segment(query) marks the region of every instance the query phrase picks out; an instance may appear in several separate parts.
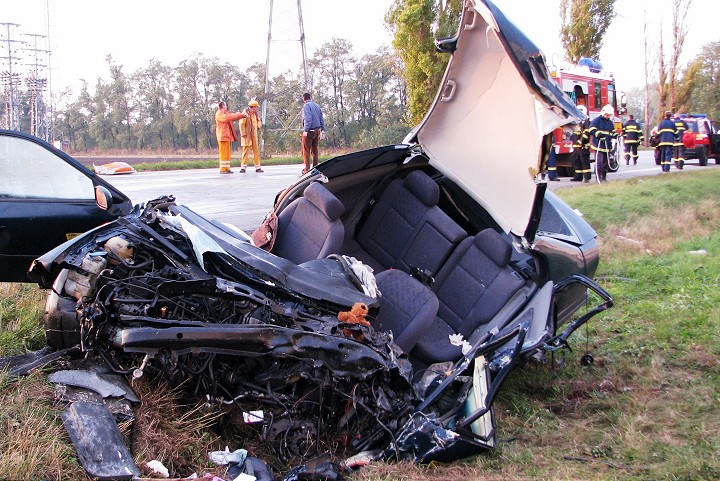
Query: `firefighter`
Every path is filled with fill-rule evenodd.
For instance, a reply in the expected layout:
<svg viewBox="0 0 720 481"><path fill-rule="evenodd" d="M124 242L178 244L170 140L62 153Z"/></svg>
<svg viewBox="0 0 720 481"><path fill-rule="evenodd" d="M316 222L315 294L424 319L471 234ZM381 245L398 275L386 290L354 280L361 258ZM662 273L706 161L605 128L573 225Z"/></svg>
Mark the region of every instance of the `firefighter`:
<svg viewBox="0 0 720 481"><path fill-rule="evenodd" d="M249 152L252 148L254 168L257 173L264 172L260 165L260 161L258 137L258 133L261 128L261 122L257 114L259 103L254 100L249 102L248 107L245 111L247 117L240 120L239 127L241 138L242 153L240 173L245 173L249 157Z"/></svg>
<svg viewBox="0 0 720 481"><path fill-rule="evenodd" d="M624 141L624 145L626 165L629 165L630 158L632 157L633 165L637 165L638 155L638 146L644 139L641 127L639 125L631 113L627 122L623 125L622 132Z"/></svg>
<svg viewBox="0 0 720 481"><path fill-rule="evenodd" d="M231 163L231 143L238 140L236 131L233 122L242 118L246 117L246 114L241 112L229 113L225 102L221 101L215 114L216 130L216 137L218 142L219 160L219 170L221 174L230 174L234 172L230 169Z"/></svg>
<svg viewBox="0 0 720 481"><path fill-rule="evenodd" d="M674 143L673 156L672 160L678 170L683 170L684 164L685 146L684 148L683 137L684 133L688 130L688 126L679 113L675 113L674 120L676 128L676 135Z"/></svg>
<svg viewBox="0 0 720 481"><path fill-rule="evenodd" d="M557 156L555 148L551 147L549 151L548 156L546 167L547 169L547 176L549 181L560 181L557 172L557 166L556 164L557 160Z"/></svg>
<svg viewBox="0 0 720 481"><path fill-rule="evenodd" d="M664 120L661 121L657 127L657 133L659 138L658 149L660 149L660 157L661 167L663 172L669 172L673 153L673 148L675 143L675 139L677 135L677 128L675 123L671 119L672 112L666 111L664 115Z"/></svg>
<svg viewBox="0 0 720 481"><path fill-rule="evenodd" d="M576 124L571 139L573 142L573 161L574 177L570 180L578 182L589 182L591 178L591 168L590 161L589 142L586 134L589 128L590 120L587 116L587 108L583 105L578 105L578 110L586 116L580 123Z"/></svg>
<svg viewBox="0 0 720 481"><path fill-rule="evenodd" d="M592 121L585 137L592 140L592 146L596 153L596 171L599 183L608 180L606 179L608 168L608 157L613 145L612 143L617 134L612 118L614 117L614 110L612 106L608 104L601 109L600 115Z"/></svg>

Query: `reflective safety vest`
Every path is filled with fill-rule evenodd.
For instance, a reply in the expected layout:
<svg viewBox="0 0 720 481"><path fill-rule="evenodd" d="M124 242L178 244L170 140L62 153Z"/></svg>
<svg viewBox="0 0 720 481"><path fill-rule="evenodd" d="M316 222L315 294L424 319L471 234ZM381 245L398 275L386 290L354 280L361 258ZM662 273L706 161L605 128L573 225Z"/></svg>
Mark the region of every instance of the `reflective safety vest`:
<svg viewBox="0 0 720 481"><path fill-rule="evenodd" d="M592 138L593 147L598 151L608 153L612 148L612 139L617 136L615 129L614 122L601 116L597 116L590 124L588 131L588 137Z"/></svg>
<svg viewBox="0 0 720 481"><path fill-rule="evenodd" d="M683 138L684 132L688 130L688 126L686 122L679 118L675 119L674 123L676 127L677 132L676 133L674 146L683 146Z"/></svg>
<svg viewBox="0 0 720 481"><path fill-rule="evenodd" d="M677 132L677 128L675 123L669 119L665 119L661 121L657 128L657 132L659 137L658 147L668 146L672 146L674 145Z"/></svg>
<svg viewBox="0 0 720 481"><path fill-rule="evenodd" d="M576 123L571 139L573 142L573 148L578 149L586 147L588 142L588 136L585 134L588 130L590 122L588 118L577 124Z"/></svg>
<svg viewBox="0 0 720 481"><path fill-rule="evenodd" d="M623 136L625 144L636 144L642 142L644 138L642 131L637 121L633 119L626 122L623 127Z"/></svg>

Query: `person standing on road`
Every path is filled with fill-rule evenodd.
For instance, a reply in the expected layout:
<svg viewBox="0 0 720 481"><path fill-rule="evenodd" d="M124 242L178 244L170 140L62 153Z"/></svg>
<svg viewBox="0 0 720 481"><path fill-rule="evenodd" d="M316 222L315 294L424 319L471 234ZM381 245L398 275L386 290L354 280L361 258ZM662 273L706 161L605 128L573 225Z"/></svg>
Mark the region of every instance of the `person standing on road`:
<svg viewBox="0 0 720 481"><path fill-rule="evenodd" d="M673 156L673 161L677 170L683 170L684 164L685 147L684 146L683 139L684 133L688 130L688 126L679 113L675 113L674 120L676 128L676 135L674 143Z"/></svg>
<svg viewBox="0 0 720 481"><path fill-rule="evenodd" d="M644 139L641 127L635 119L634 121L634 117L631 113L627 122L623 126L622 131L623 135L626 165L629 165L630 159L632 155L633 165L637 165L638 156L638 146Z"/></svg>
<svg viewBox="0 0 720 481"><path fill-rule="evenodd" d="M603 182L607 180L606 178L608 170L608 157L612 147L612 141L617 135L612 117L614 117L614 110L612 106L608 104L603 107L599 116L592 121L588 130L586 138L591 138L593 147L596 152L596 170L599 182Z"/></svg>
<svg viewBox="0 0 720 481"><path fill-rule="evenodd" d="M661 167L663 172L670 172L671 161L673 154L673 148L677 134L677 128L675 123L671 119L672 112L666 111L664 115L664 120L661 121L657 127L657 134L659 138L658 148L660 151L660 157Z"/></svg>
<svg viewBox="0 0 720 481"><path fill-rule="evenodd" d="M574 176L570 181L581 182L589 182L591 178L591 168L589 146L589 142L587 134L590 124L590 120L587 116L587 108L583 105L579 105L577 109L587 117L578 124L576 124L575 129L571 137L573 144L573 162Z"/></svg>
<svg viewBox="0 0 720 481"><path fill-rule="evenodd" d="M319 154L318 150L319 142L324 136L325 128L322 111L317 103L313 102L310 93L303 93L302 128L303 126L301 145L302 143L303 161L304 165L303 174L311 169L310 158L312 154L312 168L318 164Z"/></svg>
<svg viewBox="0 0 720 481"><path fill-rule="evenodd" d="M240 112L230 113L225 102L221 101L215 114L216 130L216 137L218 142L219 158L219 170L221 174L230 174L234 172L231 169L231 148L232 142L238 140L236 131L233 122L247 116L245 113Z"/></svg>
<svg viewBox="0 0 720 481"><path fill-rule="evenodd" d="M250 151L252 148L253 156L253 161L256 172L261 173L263 170L260 165L260 160L258 138L258 133L261 128L261 122L258 117L257 112L260 103L254 100L249 102L248 107L245 112L247 116L240 120L239 128L241 136L242 156L240 173L245 173Z"/></svg>

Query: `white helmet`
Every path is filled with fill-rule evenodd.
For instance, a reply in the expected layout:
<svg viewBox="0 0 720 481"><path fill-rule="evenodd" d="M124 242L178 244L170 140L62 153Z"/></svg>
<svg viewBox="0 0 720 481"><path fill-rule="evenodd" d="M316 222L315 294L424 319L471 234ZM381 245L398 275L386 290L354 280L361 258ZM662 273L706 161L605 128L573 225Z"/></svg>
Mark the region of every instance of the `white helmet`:
<svg viewBox="0 0 720 481"><path fill-rule="evenodd" d="M601 110L601 115L605 115L614 116L614 110L612 106L608 104L608 105L603 106Z"/></svg>
<svg viewBox="0 0 720 481"><path fill-rule="evenodd" d="M587 116L587 108L583 105L578 105L577 108L580 112Z"/></svg>

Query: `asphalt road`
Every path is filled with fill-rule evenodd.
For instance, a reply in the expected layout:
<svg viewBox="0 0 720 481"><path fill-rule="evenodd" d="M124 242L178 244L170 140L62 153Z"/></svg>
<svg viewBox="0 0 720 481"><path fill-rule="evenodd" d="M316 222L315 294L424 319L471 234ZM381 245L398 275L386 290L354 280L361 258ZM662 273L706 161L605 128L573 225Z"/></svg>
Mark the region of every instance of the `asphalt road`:
<svg viewBox="0 0 720 481"><path fill-rule="evenodd" d="M639 151L638 165L632 165L626 166L623 158L620 159L620 167L617 172L608 174L607 179L611 182L614 180L661 174L661 168L655 164L654 158L654 154L652 150ZM553 190L559 188L582 185L587 186L598 186L593 176L593 182L589 184L580 184L576 182L571 182L569 177L564 177L558 182L549 182L549 187ZM703 167L699 166L697 159L692 159L685 162L684 171L689 172L699 169L716 168L720 167L714 163L714 160L710 159L707 166ZM670 175L679 172L673 165L671 168ZM593 170L595 164L593 163Z"/></svg>
<svg viewBox="0 0 720 481"><path fill-rule="evenodd" d="M276 194L297 179L301 175L302 165L263 166L264 173L256 173L252 167L244 174L239 173L239 168L233 167L235 173L228 175L220 175L217 168L150 172L139 172L132 174L102 176L105 180L112 184L131 198L134 203L141 203L165 195L174 195L177 203L186 205L205 217L232 224L248 232L252 232L272 206Z"/></svg>
<svg viewBox="0 0 720 481"><path fill-rule="evenodd" d="M264 173L256 173L252 167L244 174L240 174L237 167L232 168L236 173L229 175L220 175L216 169L202 169L154 172L139 172L134 174L106 176L104 178L131 198L134 203L144 202L163 195L174 195L178 203L186 205L205 217L236 225L247 232L251 232L262 220L271 207L276 194L299 177L302 165L263 166ZM657 175L661 173L660 167L655 165L652 151L640 151L640 157L637 165L626 166L623 159L618 172L608 174L608 181L642 176ZM551 190L568 187L603 188L596 183L583 184L570 181L570 178L561 178L560 182L548 182ZM710 160L707 167L700 167L695 159L686 163L685 171L720 167ZM679 172L673 167L669 175Z"/></svg>

